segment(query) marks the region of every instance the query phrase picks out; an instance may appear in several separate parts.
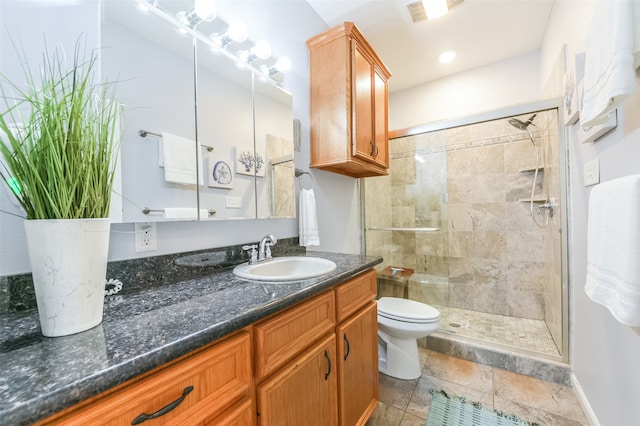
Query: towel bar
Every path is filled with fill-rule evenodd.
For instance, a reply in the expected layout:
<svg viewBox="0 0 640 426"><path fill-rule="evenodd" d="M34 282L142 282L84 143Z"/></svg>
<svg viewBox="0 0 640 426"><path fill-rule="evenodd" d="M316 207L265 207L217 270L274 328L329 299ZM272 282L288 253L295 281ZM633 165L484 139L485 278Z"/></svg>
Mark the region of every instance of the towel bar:
<svg viewBox="0 0 640 426"><path fill-rule="evenodd" d="M141 129L141 130L138 131L138 135L142 137L145 137L149 135L155 136L160 138L163 136L162 135L157 133ZM208 152L211 152L215 149L211 146L202 144L201 147L206 148Z"/></svg>
<svg viewBox="0 0 640 426"><path fill-rule="evenodd" d="M147 207L145 207L140 210L146 215L150 213L163 213L164 211L164 209L151 209ZM210 210L207 210L209 216L213 216L217 213L216 210L212 209L208 209Z"/></svg>

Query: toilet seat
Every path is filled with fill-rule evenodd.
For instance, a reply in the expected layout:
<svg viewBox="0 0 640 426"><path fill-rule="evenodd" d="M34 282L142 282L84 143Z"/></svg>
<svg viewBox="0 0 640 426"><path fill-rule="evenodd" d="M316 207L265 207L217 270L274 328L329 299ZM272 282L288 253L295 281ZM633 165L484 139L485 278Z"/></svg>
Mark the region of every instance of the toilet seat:
<svg viewBox="0 0 640 426"><path fill-rule="evenodd" d="M393 320L403 322L424 324L438 322L440 317L440 312L431 306L415 301L406 299L391 297L383 297L378 300L378 315Z"/></svg>

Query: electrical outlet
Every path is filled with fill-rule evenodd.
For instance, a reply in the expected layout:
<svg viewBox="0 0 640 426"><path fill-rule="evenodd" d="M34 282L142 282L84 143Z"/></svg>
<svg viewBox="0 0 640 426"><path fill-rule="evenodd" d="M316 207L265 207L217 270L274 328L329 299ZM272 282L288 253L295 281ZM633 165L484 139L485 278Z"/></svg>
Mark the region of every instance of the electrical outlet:
<svg viewBox="0 0 640 426"><path fill-rule="evenodd" d="M226 208L242 208L242 199L241 197L227 196L225 200L226 202Z"/></svg>
<svg viewBox="0 0 640 426"><path fill-rule="evenodd" d="M144 223L135 223L134 229L135 231L135 252L141 252L152 251L157 250L157 238L156 223L150 222L146 222Z"/></svg>
<svg viewBox="0 0 640 426"><path fill-rule="evenodd" d="M588 163L584 164L583 171L584 186L589 186L597 184L600 182L599 159L596 159Z"/></svg>

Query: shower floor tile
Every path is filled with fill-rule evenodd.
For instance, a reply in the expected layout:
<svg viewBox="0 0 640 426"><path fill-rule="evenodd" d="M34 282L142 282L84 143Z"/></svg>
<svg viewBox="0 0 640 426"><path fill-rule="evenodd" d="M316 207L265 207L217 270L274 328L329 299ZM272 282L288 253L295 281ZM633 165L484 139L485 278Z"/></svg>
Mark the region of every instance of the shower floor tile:
<svg viewBox="0 0 640 426"><path fill-rule="evenodd" d="M441 315L439 330L461 336L479 339L486 341L556 356L560 355L544 321L524 318L519 318L443 306L433 305L440 311Z"/></svg>

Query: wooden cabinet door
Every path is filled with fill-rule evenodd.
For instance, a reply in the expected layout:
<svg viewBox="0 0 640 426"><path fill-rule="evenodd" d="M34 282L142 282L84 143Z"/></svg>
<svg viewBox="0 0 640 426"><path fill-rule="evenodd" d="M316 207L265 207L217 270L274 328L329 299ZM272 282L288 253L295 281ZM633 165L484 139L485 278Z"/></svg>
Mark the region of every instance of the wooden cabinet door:
<svg viewBox="0 0 640 426"><path fill-rule="evenodd" d="M352 79L353 89L352 110L353 114L352 118L353 128L352 130L353 156L371 162L376 154L373 130L373 65L364 51L360 49L358 43L352 40L351 42L352 50Z"/></svg>
<svg viewBox="0 0 640 426"><path fill-rule="evenodd" d="M338 410L337 397L336 351L335 334L330 334L281 369L274 375L258 385L256 393L257 397L258 425L283 425L328 426L337 425Z"/></svg>
<svg viewBox="0 0 640 426"><path fill-rule="evenodd" d="M377 323L377 306L375 302L371 304L337 327L338 371L339 425L343 426L364 425L377 406L379 395Z"/></svg>
<svg viewBox="0 0 640 426"><path fill-rule="evenodd" d="M373 160L379 165L385 168L389 168L388 139L388 81L380 69L375 65L373 74L374 78L374 84L373 88L374 92L374 138L376 150L376 155Z"/></svg>

